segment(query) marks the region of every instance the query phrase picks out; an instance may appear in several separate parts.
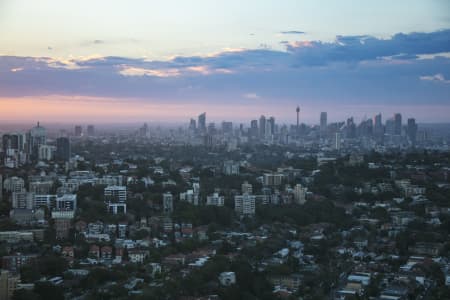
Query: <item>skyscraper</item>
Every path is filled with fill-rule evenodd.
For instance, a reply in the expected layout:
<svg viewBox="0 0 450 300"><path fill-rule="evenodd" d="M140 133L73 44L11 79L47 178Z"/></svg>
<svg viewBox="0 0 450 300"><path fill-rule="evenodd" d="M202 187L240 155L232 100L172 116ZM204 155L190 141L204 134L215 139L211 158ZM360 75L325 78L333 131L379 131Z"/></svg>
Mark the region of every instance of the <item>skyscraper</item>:
<svg viewBox="0 0 450 300"><path fill-rule="evenodd" d="M205 133L206 131L206 111L198 116L198 128L201 133Z"/></svg>
<svg viewBox="0 0 450 300"><path fill-rule="evenodd" d="M46 129L40 125L39 121L36 126L31 129L28 134L28 152L30 155L31 159L36 159L38 156L39 147L46 144Z"/></svg>
<svg viewBox="0 0 450 300"><path fill-rule="evenodd" d="M266 125L266 117L263 115L262 114L259 120L259 134L260 138L264 138L265 137Z"/></svg>
<svg viewBox="0 0 450 300"><path fill-rule="evenodd" d="M258 136L258 121L256 120L252 120L250 126L250 130L249 135L255 138L256 137Z"/></svg>
<svg viewBox="0 0 450 300"><path fill-rule="evenodd" d="M87 135L90 136L94 136L95 132L95 128L94 125L88 125L87 128Z"/></svg>
<svg viewBox="0 0 450 300"><path fill-rule="evenodd" d="M416 143L417 137L417 133L418 127L416 123L414 118L409 118L407 121L407 134L408 138L412 145L415 145Z"/></svg>
<svg viewBox="0 0 450 300"><path fill-rule="evenodd" d="M400 113L396 113L394 116L394 135L401 135L402 133L402 117Z"/></svg>
<svg viewBox="0 0 450 300"><path fill-rule="evenodd" d="M383 137L384 133L384 131L382 121L382 117L381 112L374 117L374 128L373 130L375 138L376 138L379 140Z"/></svg>
<svg viewBox="0 0 450 300"><path fill-rule="evenodd" d="M82 136L82 126L78 125L76 125L74 130L75 136L80 137Z"/></svg>
<svg viewBox="0 0 450 300"><path fill-rule="evenodd" d="M56 158L59 160L67 161L70 159L71 153L70 141L69 138L65 137L61 137L56 139Z"/></svg>
<svg viewBox="0 0 450 300"><path fill-rule="evenodd" d="M327 112L321 112L320 117L320 131L323 133L325 133L327 129Z"/></svg>
<svg viewBox="0 0 450 300"><path fill-rule="evenodd" d="M299 118L300 108L301 107L297 106L296 111L297 120L296 125L296 130L298 134L299 131Z"/></svg>
<svg viewBox="0 0 450 300"><path fill-rule="evenodd" d="M189 130L194 131L195 131L197 126L196 125L196 120L192 118L190 119Z"/></svg>

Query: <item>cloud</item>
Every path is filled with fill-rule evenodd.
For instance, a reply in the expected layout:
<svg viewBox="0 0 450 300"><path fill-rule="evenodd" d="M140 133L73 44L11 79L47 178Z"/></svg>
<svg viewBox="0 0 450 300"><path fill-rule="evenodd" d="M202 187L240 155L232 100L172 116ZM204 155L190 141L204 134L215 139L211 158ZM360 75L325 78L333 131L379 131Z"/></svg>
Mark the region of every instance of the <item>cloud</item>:
<svg viewBox="0 0 450 300"><path fill-rule="evenodd" d="M105 42L105 41L97 39L93 41L93 44L104 44Z"/></svg>
<svg viewBox="0 0 450 300"><path fill-rule="evenodd" d="M366 35L352 36L337 36L333 42L311 41L285 42L285 51L270 49L226 49L206 55L173 57L167 60L153 60L115 56L101 56L97 55L67 58L0 56L0 97L14 97L48 95L75 95L95 97L112 97L124 100L134 98L182 103L196 103L200 104L223 103L234 105L251 102L246 99L257 99L260 107L273 103L285 107L305 103L329 105L340 103L348 105L358 105L374 103L382 105L404 105L414 103L427 103L435 105L449 105L450 84L417 84L421 81L449 82L450 56L441 54L450 52L450 29L427 33L396 34L390 38L381 39ZM21 72L12 72L18 68Z"/></svg>
<svg viewBox="0 0 450 300"><path fill-rule="evenodd" d="M440 82L449 84L450 82L450 80L446 79L443 74L439 73L437 74L424 76L420 76L420 80L429 81Z"/></svg>
<svg viewBox="0 0 450 300"><path fill-rule="evenodd" d="M291 43L286 46L287 50L297 57L297 64L312 65L323 65L335 62L360 62L366 60L373 60L400 55L402 59L416 59L420 55L446 52L450 52L450 29L427 33L420 33L416 32L408 34L399 33L388 39L381 39L366 35L352 36L337 36L335 41L331 42L312 41Z"/></svg>
<svg viewBox="0 0 450 300"><path fill-rule="evenodd" d="M304 34L307 32L294 30L290 30L288 31L282 31L279 33L284 34L290 34L299 35Z"/></svg>
<svg viewBox="0 0 450 300"><path fill-rule="evenodd" d="M243 97L247 99L260 99L260 95L259 97L256 93L245 93L247 94L243 94Z"/></svg>
<svg viewBox="0 0 450 300"><path fill-rule="evenodd" d="M123 66L119 72L121 75L128 76L145 76L166 77L170 77L179 76L181 72L177 69L161 69L159 70L140 68L137 67Z"/></svg>

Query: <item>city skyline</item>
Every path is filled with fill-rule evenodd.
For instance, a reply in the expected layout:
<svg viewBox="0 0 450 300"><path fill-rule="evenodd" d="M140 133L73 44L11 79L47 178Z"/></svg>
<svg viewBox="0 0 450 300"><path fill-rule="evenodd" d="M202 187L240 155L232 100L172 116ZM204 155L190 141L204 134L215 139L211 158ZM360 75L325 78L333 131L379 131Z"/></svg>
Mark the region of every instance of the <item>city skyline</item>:
<svg viewBox="0 0 450 300"><path fill-rule="evenodd" d="M301 106L300 120L312 124L321 111L330 111L330 120L342 119L350 115L360 118L380 112L387 116L399 111L422 122L447 122L450 114L450 31L449 4L445 1L380 1L370 4L361 4L356 1L329 2L320 5L313 1L285 1L281 3L270 1L247 2L240 5L235 1L217 2L200 1L193 4L172 1L165 4L148 1L135 6L109 0L107 10L103 9L106 2L99 1L94 4L80 1L69 9L55 1L41 1L37 4L20 1L3 1L0 5L0 119L6 121L27 121L39 119L54 122L71 122L120 123L154 121L174 121L186 118L198 111L208 111L212 118L239 121L251 118L255 107L263 113L276 115L287 122L296 121L291 107Z"/></svg>

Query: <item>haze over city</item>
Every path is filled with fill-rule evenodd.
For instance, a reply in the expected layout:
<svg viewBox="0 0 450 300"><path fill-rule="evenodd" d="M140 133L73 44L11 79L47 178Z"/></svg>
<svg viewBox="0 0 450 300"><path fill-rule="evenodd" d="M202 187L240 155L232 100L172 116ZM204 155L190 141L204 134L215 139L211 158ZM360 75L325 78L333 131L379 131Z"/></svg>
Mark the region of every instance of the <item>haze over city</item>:
<svg viewBox="0 0 450 300"><path fill-rule="evenodd" d="M295 106L301 105L301 122L317 124L320 111L329 111L329 120L338 121L354 115L355 119L372 118L377 112L390 117L397 111L422 123L448 122L450 113L450 6L448 1L378 1L369 3L358 1L199 1L135 1L131 4L120 1L0 1L0 120L33 123L37 120L64 123L119 123L152 121L185 122L191 116L207 110L210 121L228 120L244 122L261 114L274 115L282 122L295 123Z"/></svg>

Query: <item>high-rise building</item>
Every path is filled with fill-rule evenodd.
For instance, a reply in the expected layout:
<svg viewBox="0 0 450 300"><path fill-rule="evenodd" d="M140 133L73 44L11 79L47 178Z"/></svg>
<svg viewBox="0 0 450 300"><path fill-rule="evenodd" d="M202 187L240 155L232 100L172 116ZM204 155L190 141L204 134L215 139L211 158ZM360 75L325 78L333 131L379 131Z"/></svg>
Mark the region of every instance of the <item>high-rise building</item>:
<svg viewBox="0 0 450 300"><path fill-rule="evenodd" d="M76 127L75 125L74 133L76 137L81 137L82 135L82 126L78 125Z"/></svg>
<svg viewBox="0 0 450 300"><path fill-rule="evenodd" d="M56 139L56 158L59 160L63 161L67 161L70 159L71 155L71 149L70 142L69 138L65 137L60 137Z"/></svg>
<svg viewBox="0 0 450 300"><path fill-rule="evenodd" d="M127 206L126 202L127 198L127 191L126 186L109 186L104 189L104 193L105 199L107 202L107 208L109 212L113 214L126 213Z"/></svg>
<svg viewBox="0 0 450 300"><path fill-rule="evenodd" d="M297 119L296 124L296 129L298 135L299 129L299 120L300 108L301 107L297 106L296 111L296 115Z"/></svg>
<svg viewBox="0 0 450 300"><path fill-rule="evenodd" d="M207 200L206 205L219 206L224 206L224 196L221 196L217 193L213 193L212 195L208 196L207 195Z"/></svg>
<svg viewBox="0 0 450 300"><path fill-rule="evenodd" d="M95 129L94 125L88 125L87 128L87 135L90 136L94 136L95 134Z"/></svg>
<svg viewBox="0 0 450 300"><path fill-rule="evenodd" d="M224 121L223 123L222 121L222 132L224 133L231 134L233 131L233 124L232 122L228 122Z"/></svg>
<svg viewBox="0 0 450 300"><path fill-rule="evenodd" d="M198 129L201 133L205 133L206 131L206 111L198 116Z"/></svg>
<svg viewBox="0 0 450 300"><path fill-rule="evenodd" d="M27 192L24 190L20 192L13 192L12 195L12 208L17 209L28 209L30 210L34 208L34 194L32 193Z"/></svg>
<svg viewBox="0 0 450 300"><path fill-rule="evenodd" d="M49 161L53 159L54 153L56 149L56 147L55 146L47 145L40 145L39 147L38 156L39 160L44 160Z"/></svg>
<svg viewBox="0 0 450 300"><path fill-rule="evenodd" d="M320 117L320 130L323 134L324 133L327 131L327 112L321 112Z"/></svg>
<svg viewBox="0 0 450 300"><path fill-rule="evenodd" d="M240 215L244 215L251 216L255 215L256 199L256 195L244 194L242 195L236 195L234 199L235 201L235 212Z"/></svg>
<svg viewBox="0 0 450 300"><path fill-rule="evenodd" d="M340 132L336 132L334 135L334 149L338 151L341 149L341 134Z"/></svg>
<svg viewBox="0 0 450 300"><path fill-rule="evenodd" d="M125 203L127 200L127 190L126 186L109 186L104 189L104 195L106 200L112 202L120 202Z"/></svg>
<svg viewBox="0 0 450 300"><path fill-rule="evenodd" d="M268 123L270 132L268 133L266 129L266 135L269 137L274 134L275 134L275 129L276 125L275 123L275 119L272 115L267 121L267 123Z"/></svg>
<svg viewBox="0 0 450 300"><path fill-rule="evenodd" d="M408 138L412 145L416 145L418 127L414 118L409 118L407 121L407 134Z"/></svg>
<svg viewBox="0 0 450 300"><path fill-rule="evenodd" d="M294 197L295 203L299 204L303 204L306 202L306 198L307 188L302 186L301 184L296 184L294 188Z"/></svg>
<svg viewBox="0 0 450 300"><path fill-rule="evenodd" d="M189 130L194 131L195 131L197 126L196 125L196 120L192 118L190 119Z"/></svg>
<svg viewBox="0 0 450 300"><path fill-rule="evenodd" d="M401 135L402 133L402 115L400 113L396 113L394 116L394 135Z"/></svg>
<svg viewBox="0 0 450 300"><path fill-rule="evenodd" d="M266 125L266 117L263 115L262 114L259 120L259 134L260 138L264 138L265 137Z"/></svg>
<svg viewBox="0 0 450 300"><path fill-rule="evenodd" d="M376 138L379 139L384 135L384 130L382 122L382 117L381 112L374 117L374 127L373 132Z"/></svg>
<svg viewBox="0 0 450 300"><path fill-rule="evenodd" d="M258 135L258 121L256 120L252 120L250 126L250 130L249 135L253 137L257 137Z"/></svg>
<svg viewBox="0 0 450 300"><path fill-rule="evenodd" d="M28 142L28 155L29 153L31 159L37 159L38 157L39 147L46 144L46 129L40 125L39 121L35 127L34 127L29 131L27 140Z"/></svg>
<svg viewBox="0 0 450 300"><path fill-rule="evenodd" d="M172 193L168 192L163 194L163 211L165 214L169 214L173 212L173 197Z"/></svg>
<svg viewBox="0 0 450 300"><path fill-rule="evenodd" d="M394 135L395 133L395 120L391 118L387 120L386 119L386 123L385 127L387 128L385 128L386 134L390 135Z"/></svg>

